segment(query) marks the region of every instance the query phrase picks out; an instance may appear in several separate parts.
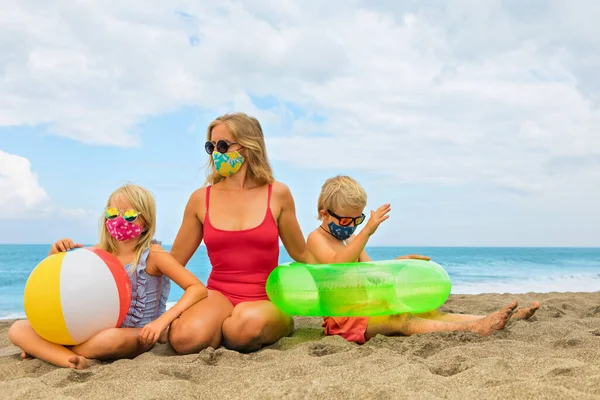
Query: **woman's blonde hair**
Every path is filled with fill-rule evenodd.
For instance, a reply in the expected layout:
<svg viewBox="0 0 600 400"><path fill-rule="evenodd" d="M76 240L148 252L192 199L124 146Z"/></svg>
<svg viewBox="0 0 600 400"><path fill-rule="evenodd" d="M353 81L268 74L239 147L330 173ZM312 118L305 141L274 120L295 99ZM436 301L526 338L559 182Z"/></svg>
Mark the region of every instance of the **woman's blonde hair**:
<svg viewBox="0 0 600 400"><path fill-rule="evenodd" d="M322 221L323 217L320 211L325 211L330 210L335 211L346 208L364 208L367 203L367 195L365 191L356 180L348 176L338 176L327 179L323 185L318 200L318 219Z"/></svg>
<svg viewBox="0 0 600 400"><path fill-rule="evenodd" d="M217 118L209 124L207 131L207 140L211 141L211 133L214 127L220 124L225 124L233 136L235 142L242 146L242 154L248 167L248 176L256 185L261 186L272 183L274 180L272 169L268 160L264 136L260 123L256 118L243 113L229 113ZM206 183L213 185L225 179L215 168L213 159L210 156Z"/></svg>
<svg viewBox="0 0 600 400"><path fill-rule="evenodd" d="M146 189L140 186L133 184L126 184L113 192L110 196L106 204L108 208L116 199L123 199L129 202L132 208L136 210L140 215L139 216L144 224L142 232L138 239L135 249L135 254L132 266L133 271L139 263L142 253L151 246L155 232L156 226L156 207L153 195ZM106 216L104 212L100 222L100 248L114 254L117 252L117 245L118 241L111 236L106 227Z"/></svg>

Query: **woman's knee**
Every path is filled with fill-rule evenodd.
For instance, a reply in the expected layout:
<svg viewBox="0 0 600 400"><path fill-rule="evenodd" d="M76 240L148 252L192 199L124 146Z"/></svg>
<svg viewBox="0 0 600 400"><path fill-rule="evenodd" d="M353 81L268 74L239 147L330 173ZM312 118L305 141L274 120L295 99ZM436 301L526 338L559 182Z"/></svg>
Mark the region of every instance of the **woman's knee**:
<svg viewBox="0 0 600 400"><path fill-rule="evenodd" d="M208 329L204 320L198 319L191 319L187 320L177 320L173 322L169 331L168 341L172 348L179 354L185 354L196 353L208 347L219 348L221 340L221 332L219 328L217 331Z"/></svg>
<svg viewBox="0 0 600 400"><path fill-rule="evenodd" d="M291 333L293 329L293 320L286 317L278 318L261 308L248 303L239 305L234 311L231 316L225 323L223 327L223 332L227 347L240 351L245 350L254 351L265 345L276 341L283 335Z"/></svg>
<svg viewBox="0 0 600 400"><path fill-rule="evenodd" d="M196 353L208 347L217 348L221 345L221 328L224 320L231 315L233 306L221 293L209 290L208 297L193 306L182 314L181 317L173 321L169 330L169 342L172 348L179 354L185 354Z"/></svg>
<svg viewBox="0 0 600 400"><path fill-rule="evenodd" d="M244 337L249 341L260 337L267 326L268 318L256 308L245 307L241 307L234 310L231 317L227 322L229 326L228 332L235 332Z"/></svg>

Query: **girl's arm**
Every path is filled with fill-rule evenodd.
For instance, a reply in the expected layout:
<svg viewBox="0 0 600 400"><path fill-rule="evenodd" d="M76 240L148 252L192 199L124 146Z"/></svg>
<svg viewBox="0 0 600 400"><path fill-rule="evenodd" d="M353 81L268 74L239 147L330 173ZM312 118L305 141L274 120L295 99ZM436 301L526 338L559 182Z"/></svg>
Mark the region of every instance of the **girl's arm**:
<svg viewBox="0 0 600 400"><path fill-rule="evenodd" d="M170 251L175 260L184 267L198 248L203 238L203 226L198 217L197 213L205 204L205 187L197 190L191 195L185 208L182 223Z"/></svg>
<svg viewBox="0 0 600 400"><path fill-rule="evenodd" d="M74 243L71 239L67 238L64 238L59 240L52 245L49 253L48 256L61 252L65 252L72 249L76 248L80 248L84 245L79 243Z"/></svg>
<svg viewBox="0 0 600 400"><path fill-rule="evenodd" d="M180 264L172 255L157 244L153 244L148 259L148 266L159 271L169 278L183 289L184 293L178 302L168 310L163 313L159 318L143 327L140 333L140 339L143 344L154 344L159 338L161 333L177 318L186 310L196 303L207 297L208 293L207 289L203 283L191 272Z"/></svg>
<svg viewBox="0 0 600 400"><path fill-rule="evenodd" d="M283 244L291 258L298 262L306 263L306 243L297 219L294 199L288 187L280 182L273 183L273 192L278 198L281 205L281 211L278 220L279 234Z"/></svg>

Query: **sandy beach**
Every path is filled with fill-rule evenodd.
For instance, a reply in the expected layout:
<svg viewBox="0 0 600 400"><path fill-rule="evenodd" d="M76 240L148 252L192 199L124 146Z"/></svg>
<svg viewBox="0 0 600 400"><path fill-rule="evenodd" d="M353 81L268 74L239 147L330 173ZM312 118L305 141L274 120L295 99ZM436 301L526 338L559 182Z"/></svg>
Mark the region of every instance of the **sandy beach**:
<svg viewBox="0 0 600 400"><path fill-rule="evenodd" d="M313 398L336 399L362 398L371 399L486 399L503 398L526 399L600 399L600 292L592 293L559 293L514 295L506 294L452 295L441 310L462 313L490 313L516 298L522 307L536 300L543 304L531 321L510 321L505 329L485 338L471 333L440 333L403 337L376 337L362 346L347 342L339 337L324 337L319 318L296 317L296 330L293 335L253 354L242 354L222 348L205 350L198 354L176 357L168 345L160 345L133 360L106 362L83 371L56 368L38 360L20 360L18 349L10 345L6 334L11 321L0 321L0 399L106 399L110 398L125 399L298 399Z"/></svg>

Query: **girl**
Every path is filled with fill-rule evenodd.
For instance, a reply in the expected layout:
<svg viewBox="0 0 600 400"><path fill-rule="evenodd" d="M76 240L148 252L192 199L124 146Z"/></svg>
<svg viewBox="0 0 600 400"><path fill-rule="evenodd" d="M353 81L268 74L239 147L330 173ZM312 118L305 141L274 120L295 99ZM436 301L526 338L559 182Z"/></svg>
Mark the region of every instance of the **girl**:
<svg viewBox="0 0 600 400"><path fill-rule="evenodd" d="M8 335L12 343L23 350L23 359L30 355L60 367L84 369L90 366L92 360L102 360L124 358L133 358L151 349L156 342L166 343L168 329L172 321L179 317L181 313L207 296L207 290L201 281L179 263L153 239L156 223L154 198L149 191L137 185L129 184L119 188L109 197L100 228L100 242L93 247L105 250L116 256L128 272L132 288L132 299L130 309L121 327L101 331L85 342L74 346L64 346L49 342L39 336L26 320L16 321L9 330ZM171 279L186 292L173 307L166 311L166 303L169 293ZM52 245L49 255L81 247L69 239L62 239Z"/></svg>

